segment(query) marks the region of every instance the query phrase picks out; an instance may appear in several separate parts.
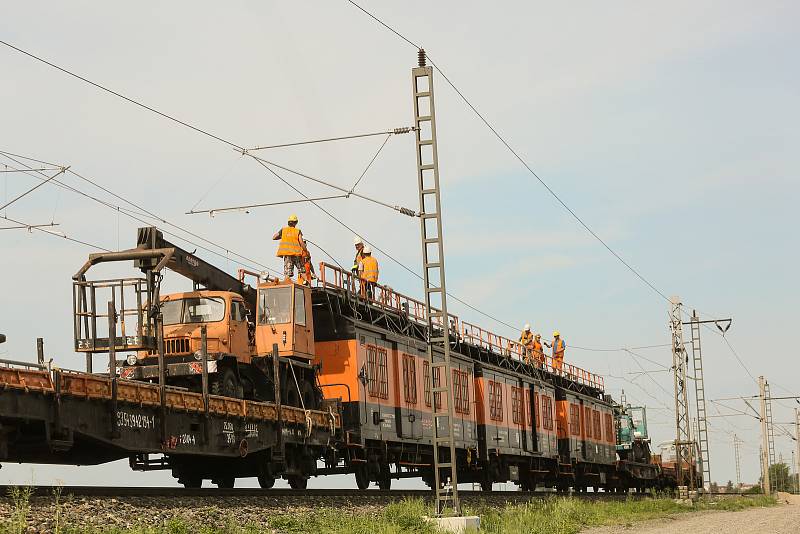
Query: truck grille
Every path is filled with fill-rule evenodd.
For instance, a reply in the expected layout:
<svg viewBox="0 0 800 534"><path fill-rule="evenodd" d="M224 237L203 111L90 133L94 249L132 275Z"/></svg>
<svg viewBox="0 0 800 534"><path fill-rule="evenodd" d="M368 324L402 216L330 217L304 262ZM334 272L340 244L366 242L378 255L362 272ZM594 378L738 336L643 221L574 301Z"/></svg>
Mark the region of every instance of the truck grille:
<svg viewBox="0 0 800 534"><path fill-rule="evenodd" d="M164 339L164 351L165 355L177 355L190 353L191 346L189 338L179 338L175 339ZM147 354L152 355L156 355L158 351L151 351Z"/></svg>

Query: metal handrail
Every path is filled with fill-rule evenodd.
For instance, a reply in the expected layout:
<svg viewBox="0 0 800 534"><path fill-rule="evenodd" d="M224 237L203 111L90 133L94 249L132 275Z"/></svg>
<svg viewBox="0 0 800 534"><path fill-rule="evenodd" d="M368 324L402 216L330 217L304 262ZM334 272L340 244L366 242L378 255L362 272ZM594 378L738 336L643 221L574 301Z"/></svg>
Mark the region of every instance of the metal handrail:
<svg viewBox="0 0 800 534"><path fill-rule="evenodd" d="M500 335L473 324L460 321L457 316L450 315L450 331L459 337L461 341L484 349L497 355L524 362L528 350L522 343ZM421 301L400 293L385 285L375 284L372 298L360 295L369 303L405 316L421 324L427 324L425 313L425 304ZM562 362L555 366L553 358L543 354L531 356L535 366L555 374L565 376L578 383L604 391L604 378L574 365ZM321 261L318 285L329 288L355 292L355 282L364 282L352 273ZM434 323L441 327L444 318L435 317Z"/></svg>

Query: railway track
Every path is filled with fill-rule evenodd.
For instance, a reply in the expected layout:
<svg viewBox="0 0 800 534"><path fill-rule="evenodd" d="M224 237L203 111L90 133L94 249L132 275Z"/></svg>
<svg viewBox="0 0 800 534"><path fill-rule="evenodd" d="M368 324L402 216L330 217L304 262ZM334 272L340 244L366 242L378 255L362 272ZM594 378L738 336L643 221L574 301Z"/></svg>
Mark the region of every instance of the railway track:
<svg viewBox="0 0 800 534"><path fill-rule="evenodd" d="M311 498L349 498L362 500L387 502L409 498L432 498L431 490L399 490L383 491L375 489L362 490L352 489L309 489L300 491L288 489L234 488L227 489L213 488L186 489L179 487L129 487L99 486L62 486L36 485L24 487L30 488L32 496L41 497L53 496L57 493L79 497L106 497L110 498L127 497L217 498L222 497L260 497L271 499L301 500ZM565 495L550 491L535 491L531 492L513 491L501 491L491 492L460 490L459 495L464 498L475 500L496 500L514 502L523 502L533 499ZM621 494L601 493L574 493L569 495L581 499L615 500L642 497L646 494ZM0 485L0 496L8 496L13 489L21 486Z"/></svg>

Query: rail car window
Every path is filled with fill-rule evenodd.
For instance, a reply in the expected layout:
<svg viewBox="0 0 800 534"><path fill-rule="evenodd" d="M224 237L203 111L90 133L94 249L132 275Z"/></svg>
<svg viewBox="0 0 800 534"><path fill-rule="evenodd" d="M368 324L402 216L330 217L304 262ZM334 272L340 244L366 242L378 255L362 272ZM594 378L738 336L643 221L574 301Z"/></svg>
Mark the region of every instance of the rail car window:
<svg viewBox="0 0 800 534"><path fill-rule="evenodd" d="M540 411L541 411L540 404L539 394L534 392L534 402L533 409L535 418L535 422L536 428L539 428L541 424Z"/></svg>
<svg viewBox="0 0 800 534"><path fill-rule="evenodd" d="M615 441L614 431L612 418L611 414L606 413L604 417L605 421L606 440L610 443Z"/></svg>
<svg viewBox="0 0 800 534"><path fill-rule="evenodd" d="M490 419L497 421L504 421L503 406L503 386L501 383L490 380L488 383L490 411Z"/></svg>
<svg viewBox="0 0 800 534"><path fill-rule="evenodd" d="M592 409L589 407L584 407L584 422L586 437L591 438L593 437L592 424Z"/></svg>
<svg viewBox="0 0 800 534"><path fill-rule="evenodd" d="M552 400L550 397L542 395L541 399L542 421L542 425L545 430L553 431L554 425L552 407Z"/></svg>
<svg viewBox="0 0 800 534"><path fill-rule="evenodd" d="M295 325L305 326L306 324L305 294L301 288L295 288L295 296L294 305L295 307L294 314Z"/></svg>
<svg viewBox="0 0 800 534"><path fill-rule="evenodd" d="M580 408L578 405L570 404L569 406L570 410L569 427L570 433L573 435L580 435Z"/></svg>
<svg viewBox="0 0 800 534"><path fill-rule="evenodd" d="M424 391L425 405L430 408L431 405L431 386L430 363L427 361L423 361L423 371ZM434 368L433 373L434 386L439 387L440 383L439 368ZM435 395L436 409L441 409L441 393L436 393Z"/></svg>
<svg viewBox="0 0 800 534"><path fill-rule="evenodd" d="M402 358L403 372L404 398L406 403L416 405L417 401L416 367L416 358L412 355L404 354Z"/></svg>
<svg viewBox="0 0 800 534"><path fill-rule="evenodd" d="M470 414L469 387L469 373L461 370L453 369L453 385L454 407L455 412L462 414Z"/></svg>
<svg viewBox="0 0 800 534"><path fill-rule="evenodd" d="M184 324L193 323L207 323L220 321L224 319L226 307L223 299L214 297L194 297L167 301L162 303L161 309L164 325Z"/></svg>
<svg viewBox="0 0 800 534"><path fill-rule="evenodd" d="M259 311L258 315L260 324L281 324L290 323L292 316L291 310L292 290L291 286L263 289L259 291Z"/></svg>
<svg viewBox="0 0 800 534"><path fill-rule="evenodd" d="M594 409L593 414L593 418L594 438L599 441L602 440L601 421L600 412Z"/></svg>
<svg viewBox="0 0 800 534"><path fill-rule="evenodd" d="M382 399L388 399L387 349L380 348L375 346L367 346L367 363L368 385L368 392L370 396Z"/></svg>
<svg viewBox="0 0 800 534"><path fill-rule="evenodd" d="M512 410L512 420L514 424L521 424L522 420L522 389L512 386L511 390Z"/></svg>

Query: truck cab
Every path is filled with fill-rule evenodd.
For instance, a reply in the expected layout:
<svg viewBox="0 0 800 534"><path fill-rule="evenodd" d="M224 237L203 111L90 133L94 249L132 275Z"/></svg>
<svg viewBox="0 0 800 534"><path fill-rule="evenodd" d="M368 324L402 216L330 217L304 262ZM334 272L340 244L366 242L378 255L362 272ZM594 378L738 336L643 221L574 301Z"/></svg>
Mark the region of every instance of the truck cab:
<svg viewBox="0 0 800 534"><path fill-rule="evenodd" d="M248 323L245 302L241 296L233 292L203 290L165 295L160 299L163 322L163 336L164 354L170 378L197 376L202 373L200 354L202 349L201 326L207 326L207 351L210 359L209 372L217 372L217 362L226 361L232 365L234 360L240 364L250 364L254 350L254 340ZM121 370L121 378L157 378L157 351L138 351L135 362L131 357Z"/></svg>
<svg viewBox="0 0 800 534"><path fill-rule="evenodd" d="M257 320L255 337L258 357L272 354L274 344L278 344L279 356L308 361L313 359L315 351L311 295L309 287L294 283L290 280L270 281L258 285L258 301Z"/></svg>

